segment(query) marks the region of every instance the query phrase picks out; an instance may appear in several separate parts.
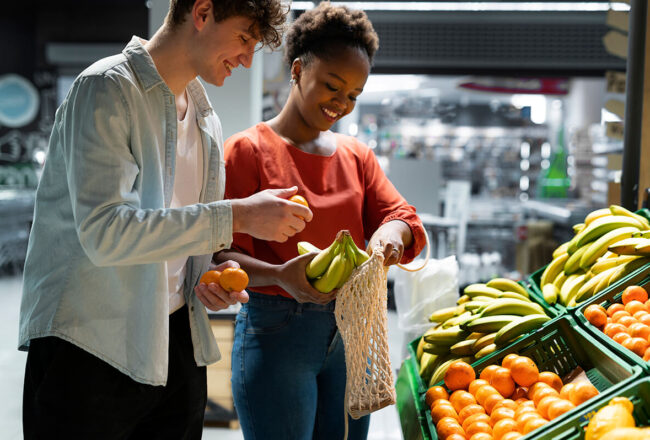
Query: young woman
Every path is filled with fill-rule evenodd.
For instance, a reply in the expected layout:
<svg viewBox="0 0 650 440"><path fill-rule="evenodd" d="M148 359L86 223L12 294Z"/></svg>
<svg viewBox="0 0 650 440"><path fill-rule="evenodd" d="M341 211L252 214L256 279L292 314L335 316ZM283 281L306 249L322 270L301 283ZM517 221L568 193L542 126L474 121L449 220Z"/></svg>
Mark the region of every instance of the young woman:
<svg viewBox="0 0 650 440"><path fill-rule="evenodd" d="M305 229L283 243L265 241L241 234L234 234L232 248L215 255L215 261L236 260L250 275L249 302L243 306L237 318L232 358L232 382L235 405L246 439L271 440L341 439L344 432L345 361L343 344L337 329L333 312L336 291L324 295L314 289L305 277L305 268L315 253L297 257L297 242L306 240L321 248L327 247L341 229L348 229L358 247L381 247L387 265L410 261L419 253L425 242L425 232L413 208L400 195L381 170L372 151L354 138L330 132L332 125L351 111L366 82L379 39L365 13L331 5L326 2L300 16L287 33L286 58L291 68L292 87L287 103L277 117L233 136L226 143L226 198L241 198L267 188L298 186L300 195L306 197L314 217ZM366 439L370 417L350 420L349 439Z"/></svg>

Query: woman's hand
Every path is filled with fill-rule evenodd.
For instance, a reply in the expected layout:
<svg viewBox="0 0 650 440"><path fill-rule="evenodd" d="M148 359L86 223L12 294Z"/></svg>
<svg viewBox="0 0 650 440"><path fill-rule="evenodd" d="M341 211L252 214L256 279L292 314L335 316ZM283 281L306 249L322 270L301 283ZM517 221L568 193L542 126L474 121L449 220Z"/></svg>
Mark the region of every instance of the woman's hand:
<svg viewBox="0 0 650 440"><path fill-rule="evenodd" d="M194 289L199 300L210 310L215 311L224 309L239 302L244 303L248 302L249 296L246 291L233 291L229 292L225 290L217 283L211 283L207 285L204 283L199 283ZM228 260L216 266L211 263L209 269L210 270L224 271L227 268L239 268L240 264L232 260Z"/></svg>
<svg viewBox="0 0 650 440"><path fill-rule="evenodd" d="M377 229L368 242L367 253L371 254L376 247L380 247L383 251L384 259L384 265L388 266L399 263L406 247L410 246L413 238L410 228L406 223L400 220L394 220L386 223Z"/></svg>
<svg viewBox="0 0 650 440"><path fill-rule="evenodd" d="M336 289L328 293L322 293L315 289L309 282L305 273L306 267L309 263L318 253L316 251L296 257L284 263L279 270L278 279L278 285L291 294L296 301L300 303L304 303L309 302L319 304L326 304L335 299L338 290Z"/></svg>

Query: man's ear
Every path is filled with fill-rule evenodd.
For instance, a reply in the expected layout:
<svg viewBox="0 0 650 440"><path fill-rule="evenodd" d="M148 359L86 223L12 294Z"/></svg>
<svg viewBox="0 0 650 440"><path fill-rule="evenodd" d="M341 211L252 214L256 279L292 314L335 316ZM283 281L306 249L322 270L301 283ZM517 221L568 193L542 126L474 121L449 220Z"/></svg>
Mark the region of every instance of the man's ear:
<svg viewBox="0 0 650 440"><path fill-rule="evenodd" d="M191 18L194 25L196 29L200 30L204 27L208 20L213 19L212 0L196 0L192 8L191 13Z"/></svg>

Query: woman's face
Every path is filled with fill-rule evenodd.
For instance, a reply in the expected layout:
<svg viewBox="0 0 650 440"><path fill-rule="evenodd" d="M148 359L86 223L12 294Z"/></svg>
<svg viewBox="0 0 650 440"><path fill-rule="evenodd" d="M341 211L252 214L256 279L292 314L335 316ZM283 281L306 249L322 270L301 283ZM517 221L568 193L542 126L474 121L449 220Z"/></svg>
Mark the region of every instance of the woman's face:
<svg viewBox="0 0 650 440"><path fill-rule="evenodd" d="M361 49L345 47L334 58L326 59L314 57L308 65L303 67L294 65L293 76L298 77L296 89L292 92L296 94L298 111L307 126L323 131L329 130L335 122L352 111L356 103L356 99L361 93L369 75L370 65L367 56Z"/></svg>

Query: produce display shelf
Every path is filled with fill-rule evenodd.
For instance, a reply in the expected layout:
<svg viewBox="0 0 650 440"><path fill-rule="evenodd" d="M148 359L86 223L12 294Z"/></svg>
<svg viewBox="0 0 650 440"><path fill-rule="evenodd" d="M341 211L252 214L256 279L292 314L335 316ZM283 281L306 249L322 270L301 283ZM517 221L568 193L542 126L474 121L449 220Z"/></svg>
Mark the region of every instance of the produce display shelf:
<svg viewBox="0 0 650 440"><path fill-rule="evenodd" d="M596 339L618 354L628 362L634 365L639 365L645 372L650 373L650 363L645 361L640 357L622 345L617 343L606 335L599 329L587 321L584 315L584 311L589 305L596 304L601 305L607 309L612 303L621 303L621 299L624 288L623 287L616 289L608 289L579 305L575 310L575 319L584 329ZM643 286L646 290L650 289L650 267L645 278L637 284Z"/></svg>
<svg viewBox="0 0 650 440"><path fill-rule="evenodd" d="M396 405L398 412L404 440L431 440L426 418L425 414L429 409L421 407L423 402L420 397L418 390L417 380L419 376L418 370L413 368L413 364L408 357L403 362L399 370L398 376L395 384L397 399Z"/></svg>
<svg viewBox="0 0 650 440"><path fill-rule="evenodd" d="M566 315L554 319L541 328L525 337L519 339L503 349L487 356L472 364L478 376L483 369L489 365L500 363L507 354L514 353L530 357L537 365L540 371L552 371L562 377L573 371L577 367L581 367L591 382L600 392L609 391L615 392L641 376L643 371L639 365L631 365L608 347L578 326L575 320ZM574 411L570 411L546 424L547 429L552 429L568 420ZM438 439L429 411L424 411L431 440ZM542 428L521 437L526 440L548 438L542 433L546 430ZM425 406L424 395L420 393L420 407ZM409 351L415 350L418 345L413 346L413 341L409 346ZM442 381L436 385L445 385ZM414 351L411 355L415 359Z"/></svg>

